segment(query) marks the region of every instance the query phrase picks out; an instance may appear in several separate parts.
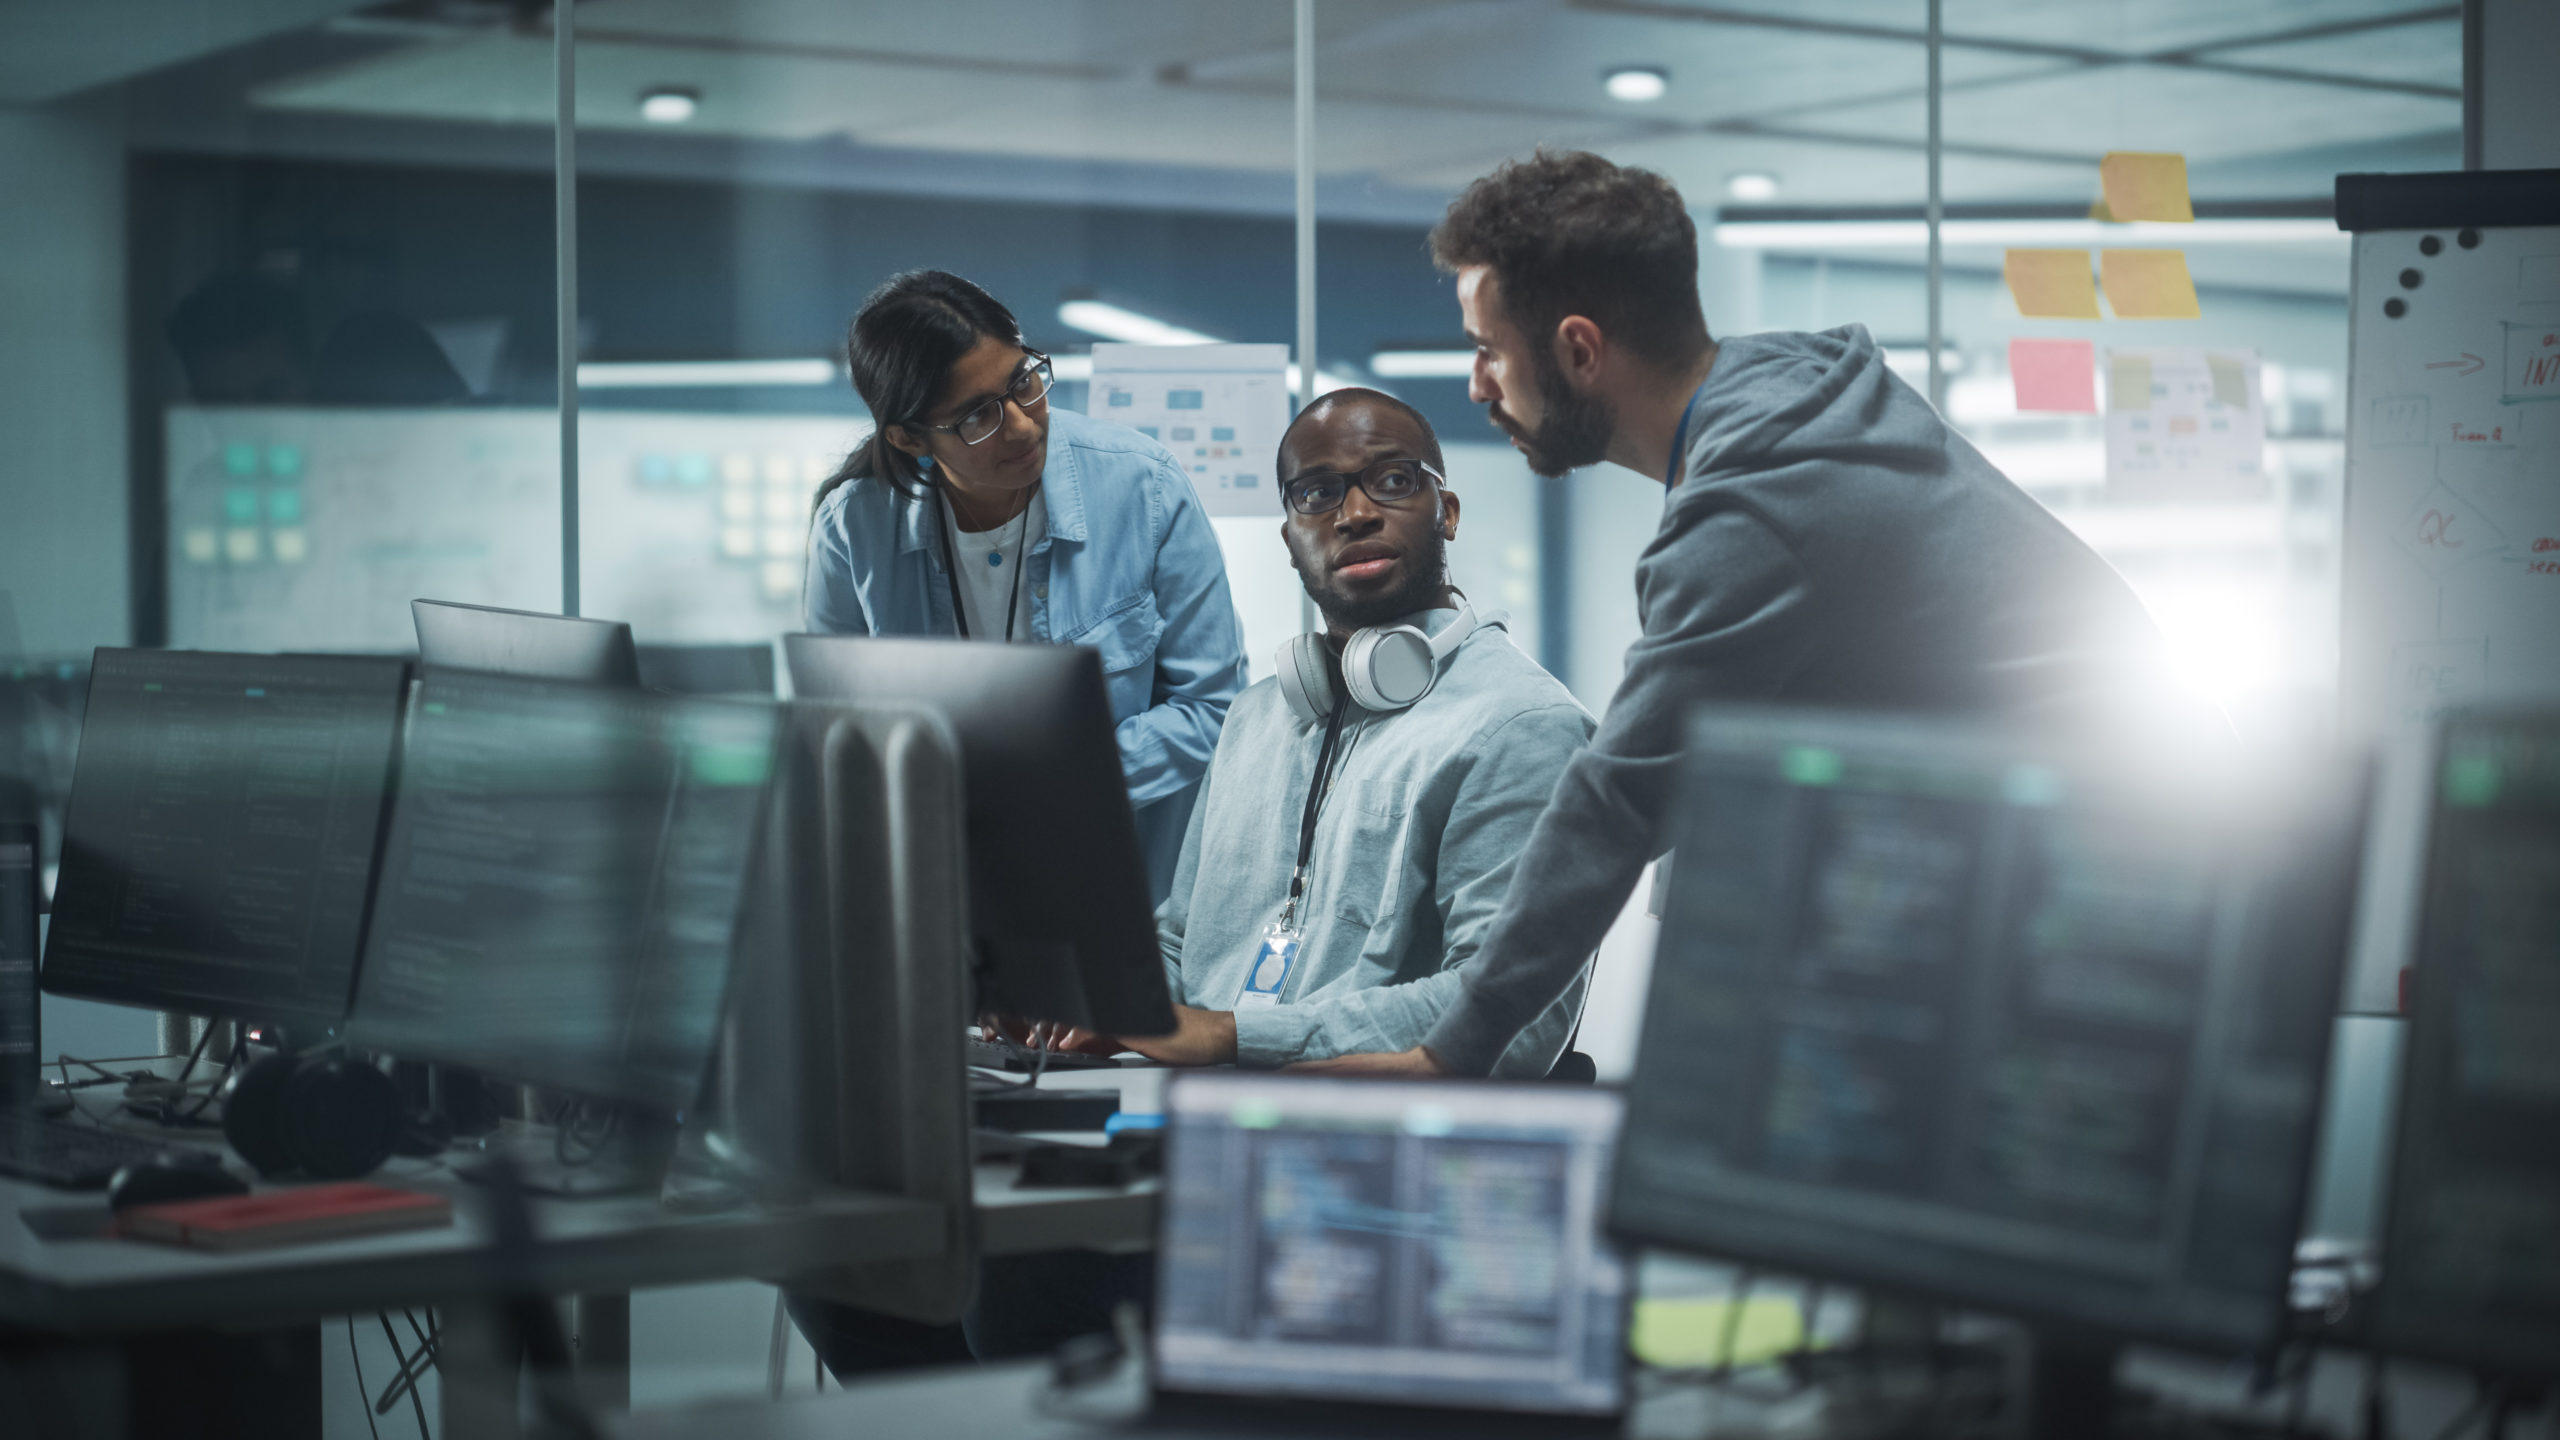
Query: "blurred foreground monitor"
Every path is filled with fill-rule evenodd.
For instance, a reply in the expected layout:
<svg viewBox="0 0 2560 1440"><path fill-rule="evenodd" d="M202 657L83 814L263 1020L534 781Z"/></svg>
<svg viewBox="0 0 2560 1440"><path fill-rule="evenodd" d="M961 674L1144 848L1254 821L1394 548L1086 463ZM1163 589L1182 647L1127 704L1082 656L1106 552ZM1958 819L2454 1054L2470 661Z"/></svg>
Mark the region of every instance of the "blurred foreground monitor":
<svg viewBox="0 0 2560 1440"><path fill-rule="evenodd" d="M776 707L434 670L419 687L348 1035L358 1044L673 1116L697 1099L719 1026L735 932L775 748Z"/></svg>
<svg viewBox="0 0 2560 1440"><path fill-rule="evenodd" d="M2378 1290L2368 1337L2382 1349L2460 1364L2488 1374L2544 1381L2560 1378L2560 709L2458 713L2440 726L2416 963L2410 979L2409 1033Z"/></svg>
<svg viewBox="0 0 2560 1440"><path fill-rule="evenodd" d="M2348 765L2254 772L2233 757L2106 751L1958 723L1709 709L1692 720L1675 825L1672 881L1630 1097L1611 1223L1626 1238L2025 1318L2036 1325L2039 1393L2088 1407L2076 1420L2103 1427L2114 1348L2131 1339L2231 1353L2268 1351L2280 1340L2350 913L2366 785ZM2040 1403L2037 1431L2063 1433L2075 1422Z"/></svg>

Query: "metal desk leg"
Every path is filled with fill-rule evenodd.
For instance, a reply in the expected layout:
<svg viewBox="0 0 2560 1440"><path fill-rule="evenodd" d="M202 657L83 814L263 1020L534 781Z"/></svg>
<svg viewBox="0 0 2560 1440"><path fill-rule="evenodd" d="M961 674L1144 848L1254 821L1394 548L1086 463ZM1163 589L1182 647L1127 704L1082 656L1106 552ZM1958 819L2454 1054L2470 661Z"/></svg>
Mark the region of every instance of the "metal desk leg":
<svg viewBox="0 0 2560 1440"><path fill-rule="evenodd" d="M511 1440L520 1435L519 1388L523 1358L510 1331L492 1304L464 1303L444 1308L438 1342L441 1433L448 1437L472 1437L477 1440Z"/></svg>
<svg viewBox="0 0 2560 1440"><path fill-rule="evenodd" d="M579 1295L575 1303L575 1350L579 1387L590 1404L607 1411L626 1412L630 1407L631 1340L630 1335L630 1295L626 1293Z"/></svg>

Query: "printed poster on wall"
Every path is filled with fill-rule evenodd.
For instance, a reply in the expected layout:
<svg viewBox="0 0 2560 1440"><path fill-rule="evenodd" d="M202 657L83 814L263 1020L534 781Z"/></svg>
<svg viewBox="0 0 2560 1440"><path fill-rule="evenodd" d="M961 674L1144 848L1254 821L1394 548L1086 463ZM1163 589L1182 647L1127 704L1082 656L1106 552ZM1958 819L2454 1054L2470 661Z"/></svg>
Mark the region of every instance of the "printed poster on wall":
<svg viewBox="0 0 2560 1440"><path fill-rule="evenodd" d="M1277 516L1281 511L1274 472L1277 445L1289 419L1288 346L1277 344L1210 344L1167 347L1100 342L1093 347L1093 366L1087 409L1093 417L1134 428L1166 445L1189 475L1210 516Z"/></svg>
<svg viewBox="0 0 2560 1440"><path fill-rule="evenodd" d="M2267 492L2265 425L2259 356L2255 350L2109 349L2103 379L2106 398L2106 474L2109 490L2122 499L2235 500L2263 497Z"/></svg>

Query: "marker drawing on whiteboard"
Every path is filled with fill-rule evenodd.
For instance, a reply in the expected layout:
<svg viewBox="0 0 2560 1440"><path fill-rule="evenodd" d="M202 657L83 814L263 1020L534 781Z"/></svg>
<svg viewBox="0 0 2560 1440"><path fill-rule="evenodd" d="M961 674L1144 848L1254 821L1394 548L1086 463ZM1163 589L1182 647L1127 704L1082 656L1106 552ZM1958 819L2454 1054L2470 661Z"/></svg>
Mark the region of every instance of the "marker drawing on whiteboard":
<svg viewBox="0 0 2560 1440"><path fill-rule="evenodd" d="M2459 359L2433 362L2428 362L2424 368L2431 370L2453 368L2457 370L2458 377L2468 377L2485 367L2486 362L2481 357L2464 352Z"/></svg>
<svg viewBox="0 0 2560 1440"><path fill-rule="evenodd" d="M2505 322L2505 356L2503 404L2545 401L2560 401L2560 326Z"/></svg>
<svg viewBox="0 0 2560 1440"><path fill-rule="evenodd" d="M2429 397L2422 395L2377 398L2370 402L2368 412L2370 436L2368 443L2375 445L2422 445L2427 443L2431 422Z"/></svg>

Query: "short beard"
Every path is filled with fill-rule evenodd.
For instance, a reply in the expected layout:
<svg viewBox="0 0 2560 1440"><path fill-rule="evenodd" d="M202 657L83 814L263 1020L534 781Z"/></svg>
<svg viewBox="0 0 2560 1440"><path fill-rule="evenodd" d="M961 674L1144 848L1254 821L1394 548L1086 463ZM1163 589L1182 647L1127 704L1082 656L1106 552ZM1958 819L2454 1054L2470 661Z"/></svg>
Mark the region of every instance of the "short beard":
<svg viewBox="0 0 2560 1440"><path fill-rule="evenodd" d="M1533 363L1544 417L1535 432L1524 432L1495 406L1488 414L1495 425L1515 440L1533 474L1557 479L1570 471L1603 461L1614 432L1614 416L1602 398L1578 394L1567 382L1552 352L1533 351Z"/></svg>
<svg viewBox="0 0 2560 1440"><path fill-rule="evenodd" d="M1313 570L1292 546L1291 561L1300 574L1306 591L1330 624L1352 631L1381 624L1438 606L1447 582L1445 538L1436 526L1428 530L1424 539L1404 557L1408 568L1407 580L1394 591L1366 599L1343 593L1329 571Z"/></svg>

